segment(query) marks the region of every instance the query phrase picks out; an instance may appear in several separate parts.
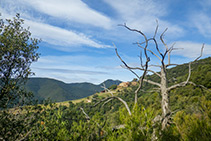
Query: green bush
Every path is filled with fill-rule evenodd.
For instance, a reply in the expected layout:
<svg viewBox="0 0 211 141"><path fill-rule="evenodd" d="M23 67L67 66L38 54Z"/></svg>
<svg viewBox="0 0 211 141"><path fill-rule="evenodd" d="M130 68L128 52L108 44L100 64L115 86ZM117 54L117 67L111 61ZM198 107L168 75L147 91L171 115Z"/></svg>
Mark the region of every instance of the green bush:
<svg viewBox="0 0 211 141"><path fill-rule="evenodd" d="M108 88L111 90L115 90L117 87L117 85L113 84L115 85L112 85Z"/></svg>

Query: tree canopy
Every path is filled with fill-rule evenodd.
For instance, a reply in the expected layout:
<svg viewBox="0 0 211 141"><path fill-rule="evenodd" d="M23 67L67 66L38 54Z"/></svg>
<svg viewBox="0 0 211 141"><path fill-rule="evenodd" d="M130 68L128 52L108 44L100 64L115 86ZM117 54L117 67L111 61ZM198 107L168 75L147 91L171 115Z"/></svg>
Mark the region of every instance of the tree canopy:
<svg viewBox="0 0 211 141"><path fill-rule="evenodd" d="M6 107L13 101L18 98L20 98L20 95L24 92L20 92L20 85L24 80L28 78L28 76L33 74L30 68L31 63L37 61L38 57L39 59L39 55L37 52L39 40L31 37L31 33L29 30L29 26L28 28L24 28L23 23L24 25L24 20L20 18L20 14L16 14L16 15L17 16L12 19L5 19L7 20L0 19L0 82L1 80L0 89L0 102L1 100L0 106L1 108Z"/></svg>

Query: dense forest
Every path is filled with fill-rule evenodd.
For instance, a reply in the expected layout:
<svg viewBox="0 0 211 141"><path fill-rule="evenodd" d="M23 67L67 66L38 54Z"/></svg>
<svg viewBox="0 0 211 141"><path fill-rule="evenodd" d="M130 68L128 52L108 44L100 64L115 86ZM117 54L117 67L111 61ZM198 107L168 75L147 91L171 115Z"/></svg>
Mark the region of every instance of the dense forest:
<svg viewBox="0 0 211 141"><path fill-rule="evenodd" d="M49 97L52 101L57 102L72 100L83 98L91 95L97 92L99 92L103 90L104 89L100 86L103 86L104 83L106 87L110 87L110 86L115 84L117 85L122 82L118 80L113 80L109 79L97 85L90 83L72 83L68 84L61 81L56 80L47 78L29 78L24 86L25 87L27 91L33 92L34 98L38 100L40 104L43 100L47 100Z"/></svg>

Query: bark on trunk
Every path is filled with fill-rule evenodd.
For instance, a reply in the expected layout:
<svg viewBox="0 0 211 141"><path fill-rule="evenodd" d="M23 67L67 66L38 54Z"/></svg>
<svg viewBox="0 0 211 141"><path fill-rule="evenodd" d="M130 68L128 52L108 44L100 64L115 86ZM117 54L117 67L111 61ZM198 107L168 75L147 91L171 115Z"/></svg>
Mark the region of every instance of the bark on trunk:
<svg viewBox="0 0 211 141"><path fill-rule="evenodd" d="M169 103L169 99L168 88L167 90L168 86L167 79L166 71L164 67L162 67L161 72L161 90L162 102L161 100L162 114L163 118L162 123L162 129L166 129L165 128L168 123L170 112Z"/></svg>

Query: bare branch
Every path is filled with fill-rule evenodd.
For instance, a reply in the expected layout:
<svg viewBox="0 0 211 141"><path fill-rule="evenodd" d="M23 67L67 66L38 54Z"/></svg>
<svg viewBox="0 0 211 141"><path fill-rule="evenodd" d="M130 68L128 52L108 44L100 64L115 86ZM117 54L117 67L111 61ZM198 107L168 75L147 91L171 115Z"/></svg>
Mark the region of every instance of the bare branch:
<svg viewBox="0 0 211 141"><path fill-rule="evenodd" d="M104 83L103 82L103 86L100 86L106 91L108 91L113 97L113 92L111 91L107 88L106 87Z"/></svg>
<svg viewBox="0 0 211 141"><path fill-rule="evenodd" d="M146 65L144 72L142 76L139 80L139 85L135 92L135 102L134 106L135 106L138 100L138 93L141 89L143 86L143 82L147 79L144 79L147 73L148 69L148 65L149 59L148 61L147 59L146 64L145 67ZM146 57L147 58L147 54ZM146 51L146 48L145 49ZM158 75L159 75L159 74L158 73ZM149 81L149 83L150 83L150 82Z"/></svg>
<svg viewBox="0 0 211 141"><path fill-rule="evenodd" d="M160 39L163 44L166 48L167 51L168 49L168 47L166 43L164 42L163 37L165 33L168 29L167 27L162 34L161 33Z"/></svg>
<svg viewBox="0 0 211 141"><path fill-rule="evenodd" d="M140 50L140 54L139 58L141 63L141 67L144 68L143 63L142 56L142 52Z"/></svg>
<svg viewBox="0 0 211 141"><path fill-rule="evenodd" d="M174 45L177 43L172 43L174 44L170 47L169 52L170 54L171 52L172 51L180 48L174 48Z"/></svg>
<svg viewBox="0 0 211 141"><path fill-rule="evenodd" d="M155 65L152 64L148 66L151 67L157 67L161 68L161 66L159 65Z"/></svg>
<svg viewBox="0 0 211 141"><path fill-rule="evenodd" d="M177 66L179 64L167 64L166 67L173 66Z"/></svg>
<svg viewBox="0 0 211 141"><path fill-rule="evenodd" d="M144 68L136 67L132 67L128 66L130 69L135 70L144 70ZM121 65L123 68L128 69L127 67L123 67L126 65L123 66Z"/></svg>
<svg viewBox="0 0 211 141"><path fill-rule="evenodd" d="M193 85L194 86L202 88L210 92L211 92L211 90L210 90L206 87L202 85L198 85L190 81L188 83Z"/></svg>
<svg viewBox="0 0 211 141"><path fill-rule="evenodd" d="M141 78L139 80L139 85L135 92L135 96L134 107L137 103L138 99L138 93L142 87L143 86L143 82L146 71L145 71Z"/></svg>
<svg viewBox="0 0 211 141"><path fill-rule="evenodd" d="M204 47L204 44L203 44L201 49L201 53L200 53L199 57L197 57L194 61L189 63L189 73L187 78L186 81L182 82L178 84L176 84L168 88L168 92L169 91L178 87L181 87L187 85L188 82L189 84L189 80L191 75L191 64L196 61L202 56ZM192 82L191 82L190 84L196 84Z"/></svg>
<svg viewBox="0 0 211 141"><path fill-rule="evenodd" d="M155 44L155 46L158 52L162 57L163 59L163 55L160 51L158 47L158 46L157 42L155 38L149 38L151 39L147 39L147 41L153 40ZM139 47L143 48L145 47L141 46L143 44L147 42L145 40L144 42L138 43L140 46ZM138 42L134 43L135 44L137 44L137 43ZM154 52L153 56L155 54ZM160 58L159 60L161 60Z"/></svg>
<svg viewBox="0 0 211 141"><path fill-rule="evenodd" d="M191 61L189 64L189 73L187 79L188 80L186 80L184 85L186 85L188 82L190 78L191 74Z"/></svg>
<svg viewBox="0 0 211 141"><path fill-rule="evenodd" d="M108 100L114 98L112 97L109 97L105 98L99 101L92 106L90 107L95 107L101 103Z"/></svg>
<svg viewBox="0 0 211 141"><path fill-rule="evenodd" d="M128 30L137 32L141 34L145 39L146 45L145 43L145 47L146 49L148 45L148 41L146 35L142 32L136 29L132 29L127 26L126 24L122 25L121 24L118 26L123 26L128 29Z"/></svg>
<svg viewBox="0 0 211 141"><path fill-rule="evenodd" d="M168 91L170 91L177 88L182 87L183 87L188 84L190 84L194 86L202 88L210 92L211 92L211 90L210 90L204 86L202 85L198 85L193 82L189 81L188 82L184 81L185 82L182 82L178 84L176 84L168 88Z"/></svg>
<svg viewBox="0 0 211 141"><path fill-rule="evenodd" d="M194 61L189 63L189 73L187 79L185 83L185 86L187 84L190 78L191 74L191 64L196 61L201 57L203 52L204 45L203 43L201 50L200 56L195 59Z"/></svg>
<svg viewBox="0 0 211 141"><path fill-rule="evenodd" d="M155 54L155 53L148 49L147 50L148 44L148 40L145 34L142 32L138 30L129 28L128 25L127 27L125 23L124 25L120 25L120 26L124 26L126 28L131 31L134 31L139 33L144 37L145 41L145 47L143 47L139 44L137 45L144 49L144 53L146 58L145 68L143 68L144 73L143 73L142 77L139 78L139 86L135 92L135 106L137 102L138 97L137 99L137 93L139 92L143 85L144 78L148 71L147 72L148 68L148 63L150 60L150 58L148 56L147 51L151 52L152 54L158 57L158 59L162 60ZM127 68L127 65L121 58L118 54L118 52L117 55L120 59L125 65ZM155 37L157 33L158 25L157 28L156 28L154 37ZM130 70L131 72L135 74L131 69ZM117 52L117 50L115 51ZM137 77L137 74L136 75Z"/></svg>
<svg viewBox="0 0 211 141"><path fill-rule="evenodd" d="M128 66L123 60L118 53L117 48L115 48L115 50L116 54L121 61L127 68L128 69L138 78L140 77L137 75L137 73L136 73L131 69L132 68ZM115 45L114 44L114 46L115 46Z"/></svg>
<svg viewBox="0 0 211 141"><path fill-rule="evenodd" d="M193 61L194 62L198 60L200 57L201 59L201 57L203 53L204 45L203 43L201 50L200 56Z"/></svg>
<svg viewBox="0 0 211 141"><path fill-rule="evenodd" d="M139 33L144 37L145 41L145 43L144 52L147 59L148 61L148 56L146 50L148 46L148 40L145 34L142 32L138 30L129 28L128 25L127 27L125 23L124 25L120 25L120 26L124 26L126 28L131 31L134 31Z"/></svg>
<svg viewBox="0 0 211 141"><path fill-rule="evenodd" d="M134 70L138 70L145 71L145 68L134 67L130 67L130 69ZM158 73L152 70L148 69L147 68L147 72L150 72L160 77L162 76ZM123 68L124 68L124 67L123 66ZM126 69L127 69L127 68L126 67Z"/></svg>
<svg viewBox="0 0 211 141"><path fill-rule="evenodd" d="M144 79L144 81L149 83L153 85L157 85L156 86L160 87L162 86L158 83L147 79Z"/></svg>
<svg viewBox="0 0 211 141"><path fill-rule="evenodd" d="M162 61L162 59L152 51L149 49L145 49L155 56L161 61ZM144 49L146 48L142 47L139 43L135 43L139 45L138 46Z"/></svg>
<svg viewBox="0 0 211 141"><path fill-rule="evenodd" d="M159 26L158 21L157 19L156 21L157 25L155 31L153 38L154 39L155 39L158 29Z"/></svg>
<svg viewBox="0 0 211 141"><path fill-rule="evenodd" d="M158 46L157 42L155 38L158 30L159 25L157 19L156 21L157 25L156 28L155 33L153 37L153 40L155 44L155 46L158 52L162 57L163 59L163 55L160 51L158 47Z"/></svg>
<svg viewBox="0 0 211 141"><path fill-rule="evenodd" d="M80 107L80 109L85 116L87 120L88 120L92 119L87 115L89 114L86 114L86 113L82 107Z"/></svg>
<svg viewBox="0 0 211 141"><path fill-rule="evenodd" d="M147 71L151 72L160 77L162 76L158 73L152 70L150 70L148 69Z"/></svg>
<svg viewBox="0 0 211 141"><path fill-rule="evenodd" d="M107 88L106 87L104 83L103 82L103 86L101 86L104 90L109 92L111 95L112 96L114 96L113 92L111 91ZM110 99L105 102L104 103L102 106L103 107L105 107L103 106L112 100L114 99Z"/></svg>
<svg viewBox="0 0 211 141"><path fill-rule="evenodd" d="M17 141L22 141L26 139L31 132L31 128L26 134L26 135L19 140Z"/></svg>
<svg viewBox="0 0 211 141"><path fill-rule="evenodd" d="M168 91L170 91L176 88L180 87L184 87L186 85L186 81L184 82L182 82L169 87L167 90Z"/></svg>
<svg viewBox="0 0 211 141"><path fill-rule="evenodd" d="M110 96L112 97L108 97L106 98L101 100L91 107L94 107L105 101L106 101L105 104L107 101L110 102L107 100L112 99L116 99L122 102L127 110L130 116L131 114L131 112L128 105L124 100L119 97L115 96ZM111 101L112 100L110 100L110 101Z"/></svg>
<svg viewBox="0 0 211 141"><path fill-rule="evenodd" d="M114 99L110 99L105 102L104 103L102 106L103 107L105 107L103 106L112 100Z"/></svg>
<svg viewBox="0 0 211 141"><path fill-rule="evenodd" d="M88 115L81 106L80 108L81 110L86 117L87 120L90 120L91 119ZM105 125L105 122L107 121L105 121L103 126L102 126L98 123L94 121L98 127L102 129Z"/></svg>
<svg viewBox="0 0 211 141"><path fill-rule="evenodd" d="M147 51L147 46L145 46L144 51L146 59L146 61L143 75L142 76L139 80L139 87L136 89L135 94L135 98L134 107L137 103L138 99L138 93L143 86L144 79L148 71L148 63L150 60L147 54L146 49ZM146 39L146 45L148 45L148 41Z"/></svg>
<svg viewBox="0 0 211 141"><path fill-rule="evenodd" d="M169 60L170 56L170 53L167 51L169 50L167 44L164 42L163 37L165 33L168 29L167 27L162 34L161 33L160 39L163 44L166 48L166 52L164 53L161 63L162 61L162 65L163 65L163 61L165 57L165 56L168 52L168 62L170 59ZM170 62L167 63L170 64Z"/></svg>
<svg viewBox="0 0 211 141"><path fill-rule="evenodd" d="M130 116L131 114L131 112L128 105L124 100L119 97L114 96L113 98L117 99L122 102L125 106L125 107L127 110Z"/></svg>

